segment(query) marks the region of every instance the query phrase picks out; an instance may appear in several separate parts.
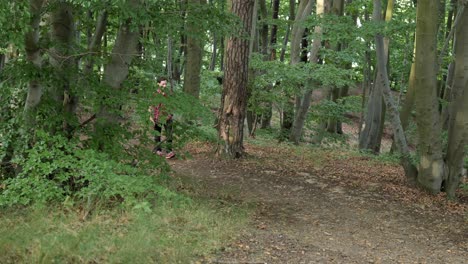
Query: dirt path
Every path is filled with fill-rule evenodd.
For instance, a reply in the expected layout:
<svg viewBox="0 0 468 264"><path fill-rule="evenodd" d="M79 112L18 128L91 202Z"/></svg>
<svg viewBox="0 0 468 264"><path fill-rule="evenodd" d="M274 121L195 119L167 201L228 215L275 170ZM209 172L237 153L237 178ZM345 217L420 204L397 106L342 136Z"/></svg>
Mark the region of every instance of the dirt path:
<svg viewBox="0 0 468 264"><path fill-rule="evenodd" d="M195 154L193 159L171 161L176 177L189 178L204 189L200 192L211 198L254 203L256 210L247 227L235 242L226 246L206 259L206 263L468 263L468 219L465 211L466 204L454 204L454 212L446 212L437 201L419 198L409 201L398 197L397 193L407 191L399 176L388 176L384 181L383 177L395 174L395 168L389 165L391 169L374 165L367 160L325 158L306 153L297 153L292 157L283 157L273 148L250 146L248 158L229 162L215 159L206 152ZM367 168L358 165L371 163Z"/></svg>

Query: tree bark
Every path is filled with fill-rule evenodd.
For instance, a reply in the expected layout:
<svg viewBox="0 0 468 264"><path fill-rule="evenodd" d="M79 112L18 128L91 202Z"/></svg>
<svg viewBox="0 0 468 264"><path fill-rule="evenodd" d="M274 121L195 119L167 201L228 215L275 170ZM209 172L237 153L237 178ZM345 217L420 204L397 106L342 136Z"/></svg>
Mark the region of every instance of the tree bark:
<svg viewBox="0 0 468 264"><path fill-rule="evenodd" d="M414 184L416 180L417 170L411 163L411 159L410 153L401 123L397 106L391 94L390 86L388 78L384 47L384 40L381 33L377 33L375 38L376 42L377 64L378 69L377 72L382 76L378 79L382 81L383 92L383 96L388 110L389 118L392 124L392 127L398 151L402 154L401 161L407 179L410 184ZM380 0L374 0L374 13L373 17L379 21L381 20L381 5Z"/></svg>
<svg viewBox="0 0 468 264"><path fill-rule="evenodd" d="M306 90L302 98L296 114L289 138L289 140L296 144L298 144L301 138L304 125L309 108L311 103L312 93L312 87L315 83L311 80L307 80L306 85ZM318 24L314 29L314 34L312 46L310 53L310 63L317 63L318 59L318 53L322 44L321 45L322 37L322 27ZM317 16L323 16L325 12L325 0L316 0L316 12Z"/></svg>
<svg viewBox="0 0 468 264"><path fill-rule="evenodd" d="M331 0L329 10L325 13L330 13L336 16L344 16L344 0ZM329 118L323 125L326 129L327 133L336 134L340 131L342 131L341 123L335 118ZM338 101L341 97L342 91L341 93L341 88L335 87L330 87L328 90L328 94L329 100L334 101L332 102L338 103ZM344 43L338 43L332 46L329 42L324 46L330 47L329 48L338 52L342 49Z"/></svg>
<svg viewBox="0 0 468 264"><path fill-rule="evenodd" d="M275 59L276 61L276 46L275 48L277 41L277 30L278 28L276 24L274 22L271 28L270 45L270 53L271 51L270 60L274 61ZM273 21L278 20L278 16L279 10L280 0L273 0L273 13L272 17Z"/></svg>
<svg viewBox="0 0 468 264"><path fill-rule="evenodd" d="M102 39L106 30L107 24L107 20L108 14L107 10L103 10L99 15L96 21L95 32L92 36L89 43L88 48L88 52L92 53L91 54L90 58L88 58L85 68L85 75L91 73L93 68L94 62L93 58L95 53L99 51L101 47Z"/></svg>
<svg viewBox="0 0 468 264"><path fill-rule="evenodd" d="M314 0L304 0L299 3L296 19L295 18L291 33L291 38L290 65L295 65L301 62L302 47L301 43L305 32L305 28L303 25L303 23L307 17L311 14L313 7ZM290 138L291 134L291 130L293 126L295 118L294 109L295 100L288 100L285 102L285 106L283 110L283 122L281 125L281 136L285 136L285 138Z"/></svg>
<svg viewBox="0 0 468 264"><path fill-rule="evenodd" d="M448 171L444 186L449 198L456 198L455 193L459 185L463 166L463 162L466 152L466 147L468 143L468 12L464 11L459 26L456 31L455 44L455 66L453 92L454 101L450 105L450 117L448 137L449 136L446 158ZM463 5L463 1L459 0L459 9Z"/></svg>
<svg viewBox="0 0 468 264"><path fill-rule="evenodd" d="M187 15L186 29L189 35L187 37L186 70L185 68L184 75L184 80L183 91L186 93L191 95L196 98L199 98L200 90L200 76L202 63L203 49L202 32L199 27L197 23L196 17L194 13L199 6L206 4L206 0L189 0L189 5Z"/></svg>
<svg viewBox="0 0 468 264"><path fill-rule="evenodd" d="M64 1L60 1L53 11L51 17L51 38L53 45L49 52L50 62L54 69L58 82L53 89L52 96L55 101L58 114L63 112L62 128L69 138L73 129L73 124L75 117L75 112L78 100L71 87L75 80L77 72L77 58L74 54L74 50L76 37L76 31L73 13L74 8L71 4ZM54 132L56 127L51 128Z"/></svg>
<svg viewBox="0 0 468 264"><path fill-rule="evenodd" d="M439 119L438 100L436 74L437 62L436 54L437 48L437 30L438 20L433 18L438 17L439 1L418 1L417 10L416 39L415 72L415 92L417 96L415 105L416 113L416 122L418 127L419 143L418 147L420 158L418 172L418 181L424 189L432 193L437 193L440 191L445 169L442 154L441 129Z"/></svg>
<svg viewBox="0 0 468 264"><path fill-rule="evenodd" d="M25 36L25 45L27 60L29 64L30 62L39 73L42 65L42 60L40 52L39 42L39 38L40 34L39 29L41 17L41 11L45 0L30 0L29 9L31 16L30 25L31 29ZM38 104L40 103L42 94L42 87L40 81L36 78L31 80L30 79L27 96L24 108L25 123L27 127L32 127L36 124L35 110Z"/></svg>
<svg viewBox="0 0 468 264"><path fill-rule="evenodd" d="M383 75L377 74L373 89L370 92L366 113L365 126L359 138L359 149L364 150L368 150L375 154L380 153L381 142L385 119L384 102L382 101L383 81L378 79ZM388 0L385 18L385 23L391 21L393 11L394 1L392 0ZM385 36L384 41L384 61L386 65L388 62L389 38ZM377 14L380 16L383 14Z"/></svg>
<svg viewBox="0 0 468 264"><path fill-rule="evenodd" d="M106 66L104 71L103 82L110 90L109 94L118 93L124 80L126 79L129 73L129 68L132 62L133 58L137 56L137 47L139 35L138 26L133 25L135 23L131 18L127 18L121 25L118 32L109 62ZM102 127L102 128L118 126L118 115L113 111L120 107L119 103L114 100L110 100L109 102L102 102L98 117ZM128 9L135 10L140 7L141 3L139 0L128 0Z"/></svg>
<svg viewBox="0 0 468 264"><path fill-rule="evenodd" d="M223 83L223 89L221 101L221 106L219 118L218 135L221 142L218 146L217 155L226 155L231 158L238 158L242 156L244 151L243 146L243 133L245 114L247 101L246 90L248 79L249 45L249 41L242 37L234 36L229 38L226 49L225 75ZM233 0L231 11L234 15L239 17L243 26L241 32L242 35L249 34L251 29L254 3L254 0Z"/></svg>

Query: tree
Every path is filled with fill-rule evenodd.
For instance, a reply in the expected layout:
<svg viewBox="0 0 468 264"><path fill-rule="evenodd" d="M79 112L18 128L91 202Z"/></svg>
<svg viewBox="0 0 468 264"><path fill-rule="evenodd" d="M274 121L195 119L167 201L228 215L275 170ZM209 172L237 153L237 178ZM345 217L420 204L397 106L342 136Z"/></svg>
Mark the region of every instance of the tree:
<svg viewBox="0 0 468 264"><path fill-rule="evenodd" d="M302 135L303 128L307 113L310 106L312 94L312 88L308 86L313 85L314 81L310 79L306 83L307 87L300 101L299 100L300 104L294 120L289 138L289 140L297 144L298 144ZM318 24L314 29L314 34L312 47L310 57L310 62L315 64L318 60L319 56L319 50L322 45L322 27ZM323 16L325 13L325 9L329 9L329 4L330 4L328 0L317 0L316 7L316 16Z"/></svg>
<svg viewBox="0 0 468 264"><path fill-rule="evenodd" d="M365 126L362 132L359 136L359 148L362 150L369 150L376 154L380 153L380 149L385 117L385 109L384 109L382 93L383 87L379 86L384 82L378 79L374 81L374 85L369 95L369 99L367 103L366 117L364 122ZM394 2L393 0L388 0L387 7L385 14L385 22L389 22L392 18ZM385 36L384 41L384 61L387 65L389 45L389 38ZM376 78L381 78L382 75L378 73Z"/></svg>
<svg viewBox="0 0 468 264"><path fill-rule="evenodd" d="M128 4L129 15L120 26L118 32L110 60L104 70L103 83L108 89L103 101L101 102L98 117L99 124L95 127L97 131L96 135L102 142L102 138L112 139L114 137L112 130L119 126L119 116L116 111L122 104L109 95L116 96L121 92L121 86L128 76L129 72L129 68L133 60L137 54L137 47L139 35L138 27L135 22L131 17L132 13L136 13L141 6L141 0L130 0L126 3ZM101 142L99 146L102 150L103 146Z"/></svg>
<svg viewBox="0 0 468 264"><path fill-rule="evenodd" d="M386 64L386 58L384 43L384 39L381 33L377 32L375 36L377 61L377 73L381 76L376 78L382 83L376 85L381 85L383 88L383 95L389 114L389 118L392 124L392 131L393 129L397 149L401 155L401 163L405 171L405 174L409 183L414 184L416 180L417 170L411 162L411 155L400 119L398 109L391 93ZM377 23L381 21L381 0L374 0L373 20L377 22Z"/></svg>
<svg viewBox="0 0 468 264"><path fill-rule="evenodd" d="M76 75L78 67L76 57L76 29L73 13L73 5L64 1L58 1L53 8L51 16L51 40L53 45L49 53L50 63L54 69L55 77L57 81L51 91L51 98L55 101L56 113L60 113L63 117L51 129L55 132L61 126L69 138L73 129L72 121L75 117L75 110L77 106L77 97L72 86L76 81Z"/></svg>
<svg viewBox="0 0 468 264"><path fill-rule="evenodd" d="M40 53L39 42L39 26L41 19L41 14L44 0L30 0L29 4L29 8L31 15L31 19L30 24L31 28L29 32L25 35L25 48L28 62L33 65L33 67L38 73L42 65L42 58ZM24 110L26 125L30 127L33 127L35 123L35 111L34 111L41 100L42 92L42 86L40 82L37 78L33 78L35 79L30 80L29 85L26 102L25 103Z"/></svg>
<svg viewBox="0 0 468 264"><path fill-rule="evenodd" d="M292 27L291 34L291 40L290 61L290 65L293 66L299 64L301 60L302 49L302 41L306 28L304 22L311 13L314 5L314 1L310 0L305 0L300 2L297 10L294 23ZM293 126L295 117L294 110L294 99L291 98L284 103L283 115L281 127L281 136L291 137L291 130ZM301 99L297 98L296 100L297 102Z"/></svg>
<svg viewBox="0 0 468 264"><path fill-rule="evenodd" d="M195 11L200 10L200 5L206 4L206 0L190 0L187 15L186 30L188 35L187 40L186 68L184 72L184 84L183 89L186 93L198 98L200 91L200 76L202 63L203 47L203 38L202 33L197 22Z"/></svg>
<svg viewBox="0 0 468 264"><path fill-rule="evenodd" d="M221 142L218 148L217 154L224 154L232 158L238 158L242 156L243 152L243 135L244 121L247 101L246 90L248 79L249 45L249 41L244 37L249 35L251 29L254 0L233 0L232 5L231 12L240 18L242 25L239 35L230 37L227 43L226 50L225 75L224 73L223 90L221 100L218 129L218 135Z"/></svg>
<svg viewBox="0 0 468 264"><path fill-rule="evenodd" d="M449 139L446 157L447 173L444 186L449 198L455 198L455 193L459 185L463 166L463 159L466 154L466 147L468 144L468 12L464 10L467 2L460 0L458 2L458 8L462 10L460 24L456 29L455 42L455 64L453 92L454 101L450 104L450 117L448 135Z"/></svg>
<svg viewBox="0 0 468 264"><path fill-rule="evenodd" d="M441 130L441 125L439 119L438 103L437 82L436 78L437 56L436 57L437 45L438 19L433 19L439 15L439 1L422 0L418 2L417 8L416 43L415 66L415 89L416 99L415 103L416 121L418 128L418 150L420 158L418 169L418 182L429 192L436 193L440 191L445 169L442 153Z"/></svg>

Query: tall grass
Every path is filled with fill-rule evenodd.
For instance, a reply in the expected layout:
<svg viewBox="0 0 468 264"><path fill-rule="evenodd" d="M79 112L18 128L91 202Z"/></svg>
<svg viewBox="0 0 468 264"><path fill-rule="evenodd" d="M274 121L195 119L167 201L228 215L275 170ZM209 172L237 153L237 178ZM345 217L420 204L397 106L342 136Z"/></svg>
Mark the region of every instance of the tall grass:
<svg viewBox="0 0 468 264"><path fill-rule="evenodd" d="M32 208L3 212L0 216L0 263L189 263L201 256L208 254L219 247L238 232L246 220L246 210L238 207L227 206L221 207L212 203L192 200L184 203L161 203L149 212L141 210L101 209L95 212L84 221L78 208L74 210L59 208Z"/></svg>

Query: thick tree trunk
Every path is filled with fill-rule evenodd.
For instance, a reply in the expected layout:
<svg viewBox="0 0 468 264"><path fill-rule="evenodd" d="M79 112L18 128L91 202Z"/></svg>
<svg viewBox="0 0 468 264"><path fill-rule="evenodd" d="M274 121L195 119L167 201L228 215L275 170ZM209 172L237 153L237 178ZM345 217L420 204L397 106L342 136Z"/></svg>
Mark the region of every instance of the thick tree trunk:
<svg viewBox="0 0 468 264"><path fill-rule="evenodd" d="M197 23L196 17L194 13L197 8L201 5L206 4L206 0L189 0L189 5L187 13L187 18L186 29L189 34L187 38L186 68L184 72L184 80L183 91L186 93L191 95L196 98L199 98L200 90L200 77L202 62L203 50L202 33Z"/></svg>
<svg viewBox="0 0 468 264"><path fill-rule="evenodd" d="M304 125L309 108L311 103L312 93L312 87L315 83L311 80L308 80L306 84L306 90L301 100L300 104L296 113L293 125L289 136L289 140L296 144L298 144L301 138ZM314 34L312 46L310 53L310 63L317 63L318 59L318 53L321 46L322 32L322 27L318 24L314 29ZM325 11L325 0L317 0L316 5L316 14L319 16L323 15Z"/></svg>
<svg viewBox="0 0 468 264"><path fill-rule="evenodd" d="M455 198L455 193L459 185L460 180L463 167L463 162L466 152L466 147L468 143L468 12L464 10L459 26L456 31L455 44L455 66L453 92L454 101L450 104L450 114L449 131L448 135L449 137L447 153L446 157L448 172L444 186L449 198ZM463 1L459 1L460 7Z"/></svg>
<svg viewBox="0 0 468 264"><path fill-rule="evenodd" d="M417 96L415 108L416 110L416 122L418 127L419 143L418 148L420 156L420 161L418 171L418 181L424 189L432 193L437 193L440 191L445 169L442 154L441 129L439 119L438 100L436 74L437 60L436 56L437 46L437 28L438 20L433 18L438 17L439 1L418 1L417 9L416 42L415 69L415 92Z"/></svg>
<svg viewBox="0 0 468 264"><path fill-rule="evenodd" d="M226 49L226 54L225 75L223 83L223 90L221 102L218 131L219 138L222 142L218 147L217 153L223 155L233 158L237 158L241 157L244 151L243 146L243 133L245 114L247 101L246 90L248 79L249 45L249 41L244 38L238 37L231 37L228 41ZM242 34L249 34L251 29L254 0L233 0L231 10L233 14L239 17L243 25Z"/></svg>
<svg viewBox="0 0 468 264"><path fill-rule="evenodd" d="M32 64L37 71L40 71L42 64L42 59L40 54L39 39L39 26L41 19L41 12L44 0L30 0L30 7L29 7L31 18L30 22L31 30L26 34L25 39L25 47L26 51L27 61ZM35 116L35 110L38 104L40 103L42 94L42 87L38 79L32 79L29 83L28 91L26 100L24 108L25 122L27 127L34 127L36 119Z"/></svg>
<svg viewBox="0 0 468 264"><path fill-rule="evenodd" d="M398 151L402 154L401 161L407 179L410 184L414 184L416 180L417 170L411 163L410 153L401 123L397 106L391 94L390 86L388 78L384 46L384 40L382 35L379 33L375 36L376 42L377 64L378 69L377 72L382 76L378 79L382 81L383 95L388 111L389 118L391 123ZM379 19L376 21L380 21L381 5L380 0L374 0L374 19Z"/></svg>
<svg viewBox="0 0 468 264"><path fill-rule="evenodd" d="M109 62L106 66L104 72L103 83L110 88L109 94L113 94L114 92L118 93L124 80L126 80L129 73L129 68L133 59L137 54L137 47L139 35L139 31L132 18L128 18L119 28L115 42ZM109 127L112 128L118 126L118 114L114 111L120 107L120 103L113 100L108 101L110 102L103 102L98 117L103 128ZM141 5L140 0L131 0L127 2L130 10L136 10Z"/></svg>

